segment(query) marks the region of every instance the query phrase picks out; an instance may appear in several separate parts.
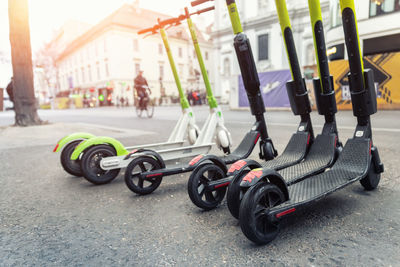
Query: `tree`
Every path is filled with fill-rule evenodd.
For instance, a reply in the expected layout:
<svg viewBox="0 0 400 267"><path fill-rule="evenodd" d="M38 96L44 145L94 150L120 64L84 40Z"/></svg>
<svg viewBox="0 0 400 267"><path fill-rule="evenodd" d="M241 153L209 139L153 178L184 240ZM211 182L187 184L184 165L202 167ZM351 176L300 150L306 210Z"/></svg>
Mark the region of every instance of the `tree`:
<svg viewBox="0 0 400 267"><path fill-rule="evenodd" d="M37 114L36 103L34 92L33 69L32 64L32 56L30 38L29 18L28 9L28 0L9 0L8 3L11 52L13 71L14 82L13 83L15 117L15 125L21 126L25 126L41 124L43 123Z"/></svg>

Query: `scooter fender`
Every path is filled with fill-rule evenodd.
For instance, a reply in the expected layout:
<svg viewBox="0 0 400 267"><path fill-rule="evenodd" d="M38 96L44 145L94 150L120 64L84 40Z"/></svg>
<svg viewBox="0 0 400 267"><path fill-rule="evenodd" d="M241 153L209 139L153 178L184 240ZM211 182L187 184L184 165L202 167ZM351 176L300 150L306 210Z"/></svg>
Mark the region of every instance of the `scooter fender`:
<svg viewBox="0 0 400 267"><path fill-rule="evenodd" d="M241 159L243 160L239 160L232 164L228 170L227 175L228 176L233 176L235 175L244 169L248 168L251 170L258 168L262 167L261 166L257 161L250 159Z"/></svg>
<svg viewBox="0 0 400 267"><path fill-rule="evenodd" d="M285 181L281 175L277 172L275 170L258 168L259 169L254 169L247 174L243 179L240 185L243 188L249 188L261 181L265 181L271 183L275 185L281 190L284 195L286 200L290 199L289 198L289 195L287 186Z"/></svg>
<svg viewBox="0 0 400 267"><path fill-rule="evenodd" d="M111 146L116 150L117 156L121 156L129 154L129 153L124 147L121 142L113 138L109 137L101 136L96 136L98 137L93 137L86 140L82 142L76 147L71 156L71 160L77 160L82 152L83 152L88 148L95 145L106 144L110 145Z"/></svg>
<svg viewBox="0 0 400 267"><path fill-rule="evenodd" d="M147 149L136 149L132 151L123 159L126 160L127 160L131 158L135 158L136 156L141 157L151 157L157 160L160 164L161 168L165 168L166 167L165 163L160 154L153 150ZM137 155L140 154L139 156Z"/></svg>
<svg viewBox="0 0 400 267"><path fill-rule="evenodd" d="M189 163L190 167L195 168L198 166L207 162L209 162L216 165L221 168L224 172L225 174L227 171L227 167L225 163L219 157L215 155L205 155L201 154L192 159Z"/></svg>
<svg viewBox="0 0 400 267"><path fill-rule="evenodd" d="M58 152L67 144L73 141L78 140L83 140L88 139L94 137L94 135L89 133L82 132L78 132L66 136L59 140L53 150L53 152Z"/></svg>

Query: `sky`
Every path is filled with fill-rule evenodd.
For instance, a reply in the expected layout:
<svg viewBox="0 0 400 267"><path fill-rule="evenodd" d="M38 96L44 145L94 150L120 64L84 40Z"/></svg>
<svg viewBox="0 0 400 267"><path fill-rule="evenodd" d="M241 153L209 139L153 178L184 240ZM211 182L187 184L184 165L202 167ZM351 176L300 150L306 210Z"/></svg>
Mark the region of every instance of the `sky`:
<svg viewBox="0 0 400 267"><path fill-rule="evenodd" d="M46 41L50 40L53 32L58 28L66 21L70 19L74 19L89 23L94 25L95 24L125 3L131 3L135 0L28 0L30 13L31 41L33 50L37 49ZM179 15L183 10L183 6L190 6L190 0L139 0L140 7L150 9L174 16ZM9 51L8 18L8 0L0 0L0 51Z"/></svg>
<svg viewBox="0 0 400 267"><path fill-rule="evenodd" d="M125 3L133 3L135 0L28 0L31 32L31 43L33 52L37 50L46 42L50 40L55 30L62 26L65 21L73 19L89 23L93 25L97 23ZM173 16L177 16L183 11L183 7L190 6L190 0L139 0L140 7L149 9ZM10 56L9 28L8 21L8 0L0 0L0 53ZM0 70L4 76L8 77L9 73L5 74L4 66L0 66ZM0 78L0 86L5 82Z"/></svg>

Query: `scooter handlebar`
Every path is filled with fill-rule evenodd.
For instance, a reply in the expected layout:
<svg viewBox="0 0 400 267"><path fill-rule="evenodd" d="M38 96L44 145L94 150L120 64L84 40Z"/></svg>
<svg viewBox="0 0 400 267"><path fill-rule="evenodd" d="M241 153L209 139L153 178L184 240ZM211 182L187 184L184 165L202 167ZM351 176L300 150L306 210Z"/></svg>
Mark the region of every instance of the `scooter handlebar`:
<svg viewBox="0 0 400 267"><path fill-rule="evenodd" d="M153 32L157 30L156 26L154 27L146 28L138 31L138 33L139 35L144 34L149 32Z"/></svg>
<svg viewBox="0 0 400 267"><path fill-rule="evenodd" d="M164 26L177 23L180 22L181 18L179 17L177 18L172 18L160 21L159 20L159 25Z"/></svg>
<svg viewBox="0 0 400 267"><path fill-rule="evenodd" d="M197 11L190 14L191 15L196 15L194 14L200 15L200 14L216 9L214 8L216 7L213 6L203 9Z"/></svg>
<svg viewBox="0 0 400 267"><path fill-rule="evenodd" d="M212 0L195 0L197 1L192 1L191 4L192 7L196 6L209 1L214 1Z"/></svg>

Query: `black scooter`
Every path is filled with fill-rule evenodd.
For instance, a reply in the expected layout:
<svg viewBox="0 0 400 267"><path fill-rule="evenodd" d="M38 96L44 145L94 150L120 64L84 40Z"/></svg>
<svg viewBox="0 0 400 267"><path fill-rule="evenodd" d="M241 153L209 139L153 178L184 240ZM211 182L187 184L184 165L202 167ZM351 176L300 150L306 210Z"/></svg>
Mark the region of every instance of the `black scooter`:
<svg viewBox="0 0 400 267"><path fill-rule="evenodd" d="M193 203L203 209L208 210L217 207L220 202L210 201L210 196L220 192L228 186L227 200L228 208L234 217L238 218L241 199L247 188L240 186L241 181L252 169L261 167L279 171L285 178L285 184L292 184L300 181L311 175L322 172L334 163L342 146L338 139L338 136L335 117L336 109L335 95L333 89L333 80L329 73L326 55L320 50L320 67L321 79L314 80L314 87L319 114L324 115L325 123L322 132L314 140L309 112L311 111L307 91L298 61L291 29L290 25L282 25L282 32L285 43L291 72L293 80L287 83L287 90L293 113L302 117L297 133L293 135L282 155L271 161L259 163L253 160L246 159L235 162L230 168L225 177L215 177L211 180L209 174L206 178L205 172L209 169L215 170L213 174L217 173L217 166L209 165L200 166L198 171L194 171L189 179L188 192ZM240 24L235 1L227 1L228 9L236 36L234 44L238 55L239 63L244 61L241 55L243 44L242 40L245 40L246 47L250 47L247 38L236 26ZM304 151L299 161L287 165L282 163L288 162L297 155L299 151ZM303 128L308 132L307 142L298 142L297 138L303 134ZM306 150L304 144L308 145L309 150L306 155Z"/></svg>
<svg viewBox="0 0 400 267"><path fill-rule="evenodd" d="M241 182L241 188L248 188L241 202L239 215L241 228L246 237L257 244L264 244L269 242L277 236L279 228L279 222L287 215L296 212L299 208L318 200L356 181L360 181L361 185L367 190L376 189L380 180L380 175L384 170L383 164L381 163L377 147L373 145L370 118L377 110L377 105L373 74L371 70L364 70L359 44L354 7L354 2L350 0L341 0L343 26L350 67L349 81L353 108L353 113L357 118L357 124L353 138L348 140L334 165L329 170L313 176L294 184L287 184L284 175L271 169L262 169L252 170ZM309 0L309 6L314 36L319 58L325 51L325 47L321 48L324 40L319 0ZM276 0L278 13L284 13L283 16L287 16L286 5L284 1Z"/></svg>

